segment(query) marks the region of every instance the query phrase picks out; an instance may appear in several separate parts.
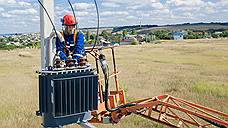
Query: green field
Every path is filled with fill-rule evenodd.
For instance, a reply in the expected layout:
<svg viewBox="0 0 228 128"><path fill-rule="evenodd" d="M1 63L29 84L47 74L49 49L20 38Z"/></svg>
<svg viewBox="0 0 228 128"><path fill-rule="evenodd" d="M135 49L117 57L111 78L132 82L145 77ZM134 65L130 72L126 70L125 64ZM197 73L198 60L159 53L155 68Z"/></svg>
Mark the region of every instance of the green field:
<svg viewBox="0 0 228 128"><path fill-rule="evenodd" d="M168 94L178 97L209 107L228 113L228 39L224 39L222 40L198 40L176 41L160 41L163 43L157 44L150 44L134 46L121 46L116 49L116 59L118 68L121 72L119 79L121 88L125 89L127 98L129 100L135 100L148 97L152 97L157 95ZM38 75L34 72L40 68L40 49L17 49L10 51L1 50L0 53L0 128L36 128L40 127L41 119L40 117L36 117L35 112L38 108ZM166 127L137 116L132 115L125 118L117 125L95 125L98 127L106 128L111 127L124 128L128 127L137 128ZM69 127L78 127L76 126L66 126ZM110 52L104 52L108 54Z"/></svg>

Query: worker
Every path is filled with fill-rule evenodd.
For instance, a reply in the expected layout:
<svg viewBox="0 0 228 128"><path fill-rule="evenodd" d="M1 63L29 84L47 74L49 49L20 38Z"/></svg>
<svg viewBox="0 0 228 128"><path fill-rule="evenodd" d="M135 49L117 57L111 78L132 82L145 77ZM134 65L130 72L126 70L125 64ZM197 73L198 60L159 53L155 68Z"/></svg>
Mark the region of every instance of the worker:
<svg viewBox="0 0 228 128"><path fill-rule="evenodd" d="M77 23L79 23L75 20L74 16L68 14L64 16L62 20L63 31L61 32L57 31L57 36L60 37L56 39L56 54L61 61L65 61L66 65L66 66L70 67L74 65L75 63L79 63L81 57L83 57L84 51L84 37L83 33L77 30L76 27Z"/></svg>

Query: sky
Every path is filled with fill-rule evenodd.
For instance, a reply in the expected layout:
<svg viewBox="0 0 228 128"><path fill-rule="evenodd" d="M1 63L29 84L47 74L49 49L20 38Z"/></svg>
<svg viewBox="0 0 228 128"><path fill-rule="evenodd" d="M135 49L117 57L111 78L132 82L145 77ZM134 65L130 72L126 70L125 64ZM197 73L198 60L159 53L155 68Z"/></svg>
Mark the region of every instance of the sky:
<svg viewBox="0 0 228 128"><path fill-rule="evenodd" d="M228 0L137 0L97 0L99 10L100 14L100 26L117 26L130 25L145 24L160 25L173 24L186 23L209 22L228 22ZM39 18L40 8L39 4L37 0L0 0L0 34L13 33L18 33L39 32L40 22ZM97 23L95 6L93 0L71 0L72 3L75 10L76 16L79 23L79 27L96 27ZM60 19L66 14L72 13L72 12L68 3L67 0L55 0L55 18L54 22L57 29L61 29L61 24Z"/></svg>

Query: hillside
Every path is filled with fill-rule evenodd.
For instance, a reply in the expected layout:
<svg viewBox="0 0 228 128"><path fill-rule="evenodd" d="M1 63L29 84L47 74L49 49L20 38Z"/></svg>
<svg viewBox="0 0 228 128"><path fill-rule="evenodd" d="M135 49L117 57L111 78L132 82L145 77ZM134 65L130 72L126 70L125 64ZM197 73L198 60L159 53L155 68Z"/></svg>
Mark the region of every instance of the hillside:
<svg viewBox="0 0 228 128"><path fill-rule="evenodd" d="M228 30L228 23L195 23L189 24L191 23L186 23L184 24L165 25L161 25L163 26L155 25L141 25L141 28L140 25L130 26L115 27L113 28L113 32L117 32L121 31L125 29L133 29L137 30L140 34L145 34L151 31L161 29L166 29L172 31L177 31L186 30L190 29L196 31L201 31L210 32L221 31Z"/></svg>

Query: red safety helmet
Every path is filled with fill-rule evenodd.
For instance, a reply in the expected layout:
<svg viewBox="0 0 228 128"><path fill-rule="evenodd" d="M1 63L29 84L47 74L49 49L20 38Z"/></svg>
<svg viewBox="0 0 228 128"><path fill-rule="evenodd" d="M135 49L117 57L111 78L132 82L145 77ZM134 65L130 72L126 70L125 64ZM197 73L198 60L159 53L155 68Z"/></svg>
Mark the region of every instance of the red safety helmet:
<svg viewBox="0 0 228 128"><path fill-rule="evenodd" d="M78 23L75 19L74 16L68 14L64 16L63 19L63 25L69 26L76 25Z"/></svg>

